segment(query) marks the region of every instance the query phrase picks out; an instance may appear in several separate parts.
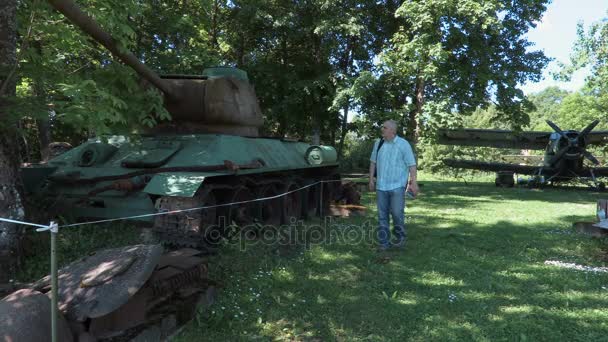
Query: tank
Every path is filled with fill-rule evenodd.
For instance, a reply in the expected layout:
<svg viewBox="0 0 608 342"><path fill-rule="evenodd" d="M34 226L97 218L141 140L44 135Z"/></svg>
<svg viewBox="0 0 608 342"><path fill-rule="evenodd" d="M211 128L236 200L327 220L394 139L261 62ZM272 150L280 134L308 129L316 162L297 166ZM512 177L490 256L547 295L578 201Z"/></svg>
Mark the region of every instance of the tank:
<svg viewBox="0 0 608 342"><path fill-rule="evenodd" d="M337 182L318 184L320 180L339 180L337 156L334 147L312 145L304 142L285 139L260 137L259 129L263 124L263 117L253 88L244 71L232 68L211 68L196 76L184 75L159 76L144 65L132 54L117 47L113 39L71 1L49 0L52 6L137 72L145 80L164 94L164 103L173 118L137 136L108 136L95 138L49 160L46 164L22 168L22 175L27 192L50 201L51 212L78 220L124 218L151 223L162 241L179 246L203 246L218 239L227 226L259 226L291 223L296 219L322 214L321 202L328 209L330 200L339 191ZM211 205L208 209L164 215L151 216L149 214ZM306 189L263 201L247 202L253 199L274 196L309 185ZM229 206L213 206L234 202L246 202Z"/></svg>

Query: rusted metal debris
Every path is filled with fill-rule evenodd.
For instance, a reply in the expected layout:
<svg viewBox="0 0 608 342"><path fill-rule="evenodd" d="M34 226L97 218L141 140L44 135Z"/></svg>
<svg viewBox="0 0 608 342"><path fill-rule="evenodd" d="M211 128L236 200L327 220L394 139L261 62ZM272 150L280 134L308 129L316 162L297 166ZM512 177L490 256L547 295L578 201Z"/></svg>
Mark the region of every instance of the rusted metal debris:
<svg viewBox="0 0 608 342"><path fill-rule="evenodd" d="M350 181L345 181L338 187L338 191L329 207L329 215L332 216L346 217L355 216L361 216L365 215L365 206L360 205L361 195L358 188L357 183Z"/></svg>
<svg viewBox="0 0 608 342"><path fill-rule="evenodd" d="M46 341L50 339L51 325L51 301L47 296L37 291L30 289L22 289L11 294L0 300L0 339L3 341ZM69 342L73 341L73 337L65 318L59 315L58 320L58 340L62 342Z"/></svg>
<svg viewBox="0 0 608 342"><path fill-rule="evenodd" d="M365 214L366 207L360 205L338 204L330 204L330 210L329 215L332 216L345 217L360 216L364 216Z"/></svg>
<svg viewBox="0 0 608 342"><path fill-rule="evenodd" d="M208 270L207 261L198 250L187 248L174 251L164 254L161 245L136 245L99 251L70 264L59 271L59 293L58 298L61 318L68 328L67 333L71 334L65 341L71 341L71 335L79 341L119 341L144 340L153 335L160 340L169 336L180 326L192 318L198 305L210 306L213 302L215 294L213 283L208 278ZM49 278L45 277L33 285L33 289L21 290L9 296L10 301L0 302L0 329L5 319L22 325L15 328L16 333L27 328L31 320L27 319L18 320L20 316L13 317L11 306L36 305L42 307L41 301L47 302L49 314L44 316L50 321L50 302L47 295L41 294L49 291ZM50 332L50 324L40 324L45 337L41 339L28 339L33 341L44 340ZM26 291L27 296L21 295L21 291ZM20 338L14 341L28 340ZM37 317L44 313L36 313Z"/></svg>
<svg viewBox="0 0 608 342"><path fill-rule="evenodd" d="M340 192L336 199L336 202L344 204L351 204L358 205L360 204L361 196L356 183L350 181L346 181L341 183Z"/></svg>

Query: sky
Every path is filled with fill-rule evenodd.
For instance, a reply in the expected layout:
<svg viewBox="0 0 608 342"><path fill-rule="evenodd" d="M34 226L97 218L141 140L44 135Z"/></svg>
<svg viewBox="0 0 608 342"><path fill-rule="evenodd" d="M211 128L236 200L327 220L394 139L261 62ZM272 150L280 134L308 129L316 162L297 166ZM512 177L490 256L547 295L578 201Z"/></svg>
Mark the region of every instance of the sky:
<svg viewBox="0 0 608 342"><path fill-rule="evenodd" d="M549 86L558 86L563 89L573 91L581 88L590 70L582 70L574 74L571 83L554 81L549 72L558 70L557 62L568 63L570 52L576 40L576 31L578 22L583 22L585 29L593 23L608 17L608 0L554 0L549 5L542 19L535 28L530 31L527 36L529 41L535 44L531 49L538 50L543 50L547 56L555 59L545 68L543 80L536 83L526 83L520 88L527 94L538 92Z"/></svg>

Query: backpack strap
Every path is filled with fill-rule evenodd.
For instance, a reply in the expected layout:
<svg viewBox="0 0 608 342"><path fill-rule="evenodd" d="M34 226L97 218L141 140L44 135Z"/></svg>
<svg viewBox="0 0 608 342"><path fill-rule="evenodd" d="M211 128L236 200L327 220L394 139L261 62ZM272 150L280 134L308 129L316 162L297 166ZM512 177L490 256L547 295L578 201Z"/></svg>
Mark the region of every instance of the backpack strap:
<svg viewBox="0 0 608 342"><path fill-rule="evenodd" d="M384 143L385 142L384 139L380 139L376 152L376 163L378 158L378 153L380 149Z"/></svg>

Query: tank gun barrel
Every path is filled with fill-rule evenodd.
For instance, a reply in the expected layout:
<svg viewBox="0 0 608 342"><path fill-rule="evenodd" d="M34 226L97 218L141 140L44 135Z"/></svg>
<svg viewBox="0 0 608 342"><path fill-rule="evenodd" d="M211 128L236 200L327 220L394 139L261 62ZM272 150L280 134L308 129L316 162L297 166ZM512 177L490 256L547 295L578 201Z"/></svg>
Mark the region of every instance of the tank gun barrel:
<svg viewBox="0 0 608 342"><path fill-rule="evenodd" d="M75 25L98 42L124 63L135 70L138 74L164 93L164 106L171 116L171 122L164 121L148 131L154 133L161 132L217 133L248 136L259 136L259 129L263 123L263 117L253 87L249 82L245 74L244 78L237 77L232 74L221 73L198 76L184 75L172 75L168 77L161 77L145 65L132 53L120 47L118 43L108 32L104 31L92 17L83 12L73 0L48 0L51 5Z"/></svg>
<svg viewBox="0 0 608 342"><path fill-rule="evenodd" d="M51 5L58 11L64 15L73 23L86 33L93 37L97 41L110 51L114 55L119 58L122 62L131 67L141 76L147 80L164 93L169 98L175 100L177 97L171 83L165 81L149 68L139 61L133 53L120 49L116 41L106 32L88 15L79 9L77 5L71 0L48 0Z"/></svg>

